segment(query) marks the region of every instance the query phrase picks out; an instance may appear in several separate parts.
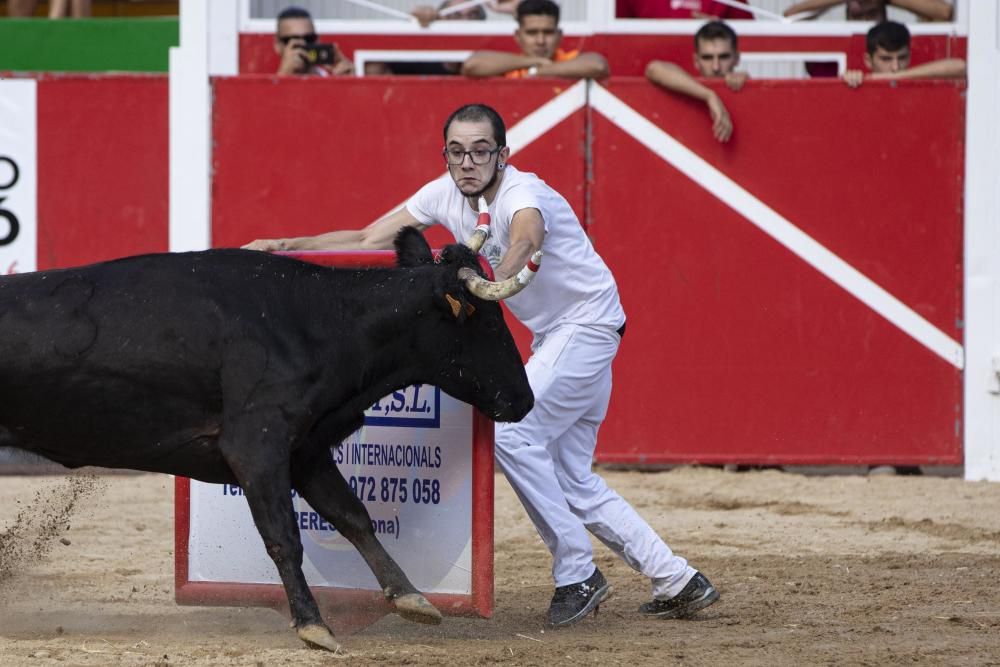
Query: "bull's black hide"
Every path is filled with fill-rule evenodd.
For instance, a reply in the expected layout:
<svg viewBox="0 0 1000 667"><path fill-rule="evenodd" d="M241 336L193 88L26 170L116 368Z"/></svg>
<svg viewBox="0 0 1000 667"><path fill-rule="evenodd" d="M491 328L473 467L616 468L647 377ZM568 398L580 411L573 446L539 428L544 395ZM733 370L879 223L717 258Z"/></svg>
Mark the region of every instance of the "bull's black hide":
<svg viewBox="0 0 1000 667"><path fill-rule="evenodd" d="M333 269L254 251L227 250L139 256L78 268L0 277L0 444L35 452L70 467L89 465L170 473L210 482L238 483L244 488L255 522L281 576L300 637L320 647L336 647L301 573L302 550L289 497L292 487L359 549L399 612L410 619L435 623L441 616L412 585L374 537L368 515L332 462L329 448L362 425L364 410L383 396L414 383L433 384L498 420L519 420L534 403L520 358L498 304L472 297L456 274L460 267L479 269L475 254L461 245L449 246L436 264L420 232L407 228L396 240L399 269Z"/></svg>

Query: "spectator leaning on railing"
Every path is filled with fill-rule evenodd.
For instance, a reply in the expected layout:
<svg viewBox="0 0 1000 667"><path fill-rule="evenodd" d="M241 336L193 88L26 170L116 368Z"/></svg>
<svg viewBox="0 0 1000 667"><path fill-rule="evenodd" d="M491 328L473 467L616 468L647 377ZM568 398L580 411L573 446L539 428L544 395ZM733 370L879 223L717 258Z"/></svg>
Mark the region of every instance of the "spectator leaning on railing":
<svg viewBox="0 0 1000 667"><path fill-rule="evenodd" d="M744 72L735 72L739 62L738 39L734 29L720 21L711 21L700 28L694 36L693 63L702 78L723 78L730 90L739 91L749 76ZM671 62L655 60L648 64L645 74L649 81L670 91L689 96L705 103L713 123L713 135L721 142L727 142L731 136L733 127L729 113L717 93L699 82L679 66Z"/></svg>
<svg viewBox="0 0 1000 667"><path fill-rule="evenodd" d="M905 25L892 21L884 21L871 28L867 34L866 43L865 65L871 72L866 76L862 70L848 70L843 77L848 86L855 88L861 85L865 79L878 80L926 79L940 78L947 79L963 79L966 75L966 64L964 60L956 58L939 59L910 67L910 34Z"/></svg>
<svg viewBox="0 0 1000 667"><path fill-rule="evenodd" d="M550 0L522 0L517 7L516 14L518 25L514 38L522 53L514 53L494 51L476 51L462 65L462 74L472 77L504 76L510 78L545 76L579 79L588 78L601 79L610 75L606 59L601 55L593 52L565 51L559 48L562 38L562 31L558 26L560 14L559 6Z"/></svg>

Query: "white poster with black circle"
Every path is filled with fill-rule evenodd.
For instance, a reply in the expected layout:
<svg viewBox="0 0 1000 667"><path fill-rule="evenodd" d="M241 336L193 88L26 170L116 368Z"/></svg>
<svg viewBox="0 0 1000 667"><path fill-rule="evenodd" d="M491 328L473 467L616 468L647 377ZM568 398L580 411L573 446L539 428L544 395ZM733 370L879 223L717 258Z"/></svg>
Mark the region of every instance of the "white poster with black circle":
<svg viewBox="0 0 1000 667"><path fill-rule="evenodd" d="M36 220L37 176L37 144L36 81L0 79L0 274L22 273L36 270L37 227Z"/></svg>

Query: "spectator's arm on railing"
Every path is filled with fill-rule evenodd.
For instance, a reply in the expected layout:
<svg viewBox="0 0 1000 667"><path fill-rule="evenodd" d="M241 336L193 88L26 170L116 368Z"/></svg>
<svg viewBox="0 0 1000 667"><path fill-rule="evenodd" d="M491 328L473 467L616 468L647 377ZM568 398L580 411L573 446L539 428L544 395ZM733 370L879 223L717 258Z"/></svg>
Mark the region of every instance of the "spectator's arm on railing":
<svg viewBox="0 0 1000 667"><path fill-rule="evenodd" d="M610 74L608 63L604 56L594 52L585 52L569 60L554 62L538 66L536 75L580 79L586 78L591 79L606 79Z"/></svg>
<svg viewBox="0 0 1000 667"><path fill-rule="evenodd" d="M818 14L822 13L834 6L844 4L845 0L803 0L785 9L783 15L787 17L803 13L810 12Z"/></svg>
<svg viewBox="0 0 1000 667"><path fill-rule="evenodd" d="M892 73L872 73L867 77L873 80L936 79L965 79L967 69L965 60L954 58L949 58L932 61L911 67L903 71Z"/></svg>
<svg viewBox="0 0 1000 667"><path fill-rule="evenodd" d="M469 77L478 78L502 75L508 72L533 67L542 67L552 63L548 59L507 52L491 51L476 51L466 59L462 66L461 73Z"/></svg>
<svg viewBox="0 0 1000 667"><path fill-rule="evenodd" d="M928 20L945 22L953 20L954 9L952 5L944 0L889 0L888 4L910 11L922 18Z"/></svg>
<svg viewBox="0 0 1000 667"><path fill-rule="evenodd" d="M727 142L731 136L733 128L732 122L728 111L717 94L709 88L703 85L674 63L662 61L651 61L647 67L645 74L649 81L670 91L688 96L705 103L713 123L713 135L719 142Z"/></svg>

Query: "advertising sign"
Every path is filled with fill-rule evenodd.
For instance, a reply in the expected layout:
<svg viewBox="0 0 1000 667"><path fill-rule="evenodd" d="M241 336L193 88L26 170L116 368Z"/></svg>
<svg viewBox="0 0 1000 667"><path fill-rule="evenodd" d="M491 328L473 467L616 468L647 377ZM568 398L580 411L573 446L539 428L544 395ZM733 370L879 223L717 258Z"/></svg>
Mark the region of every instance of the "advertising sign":
<svg viewBox="0 0 1000 667"><path fill-rule="evenodd" d="M485 416L434 387L415 385L386 397L368 409L364 426L331 452L346 481L366 505L377 537L415 586L444 614L491 617L493 602L493 423ZM285 594L273 563L266 554L240 486L218 485L177 478L175 482L175 596L179 604L284 606ZM293 490L293 506L304 550L303 572L326 617L359 628L392 611L371 572L353 546Z"/></svg>
<svg viewBox="0 0 1000 667"><path fill-rule="evenodd" d="M36 82L32 80L0 80L0 273L5 274L27 272L36 270L36 240L37 236L36 213L36 167L37 159L36 136Z"/></svg>

